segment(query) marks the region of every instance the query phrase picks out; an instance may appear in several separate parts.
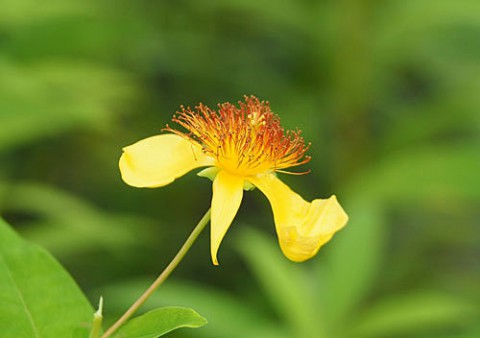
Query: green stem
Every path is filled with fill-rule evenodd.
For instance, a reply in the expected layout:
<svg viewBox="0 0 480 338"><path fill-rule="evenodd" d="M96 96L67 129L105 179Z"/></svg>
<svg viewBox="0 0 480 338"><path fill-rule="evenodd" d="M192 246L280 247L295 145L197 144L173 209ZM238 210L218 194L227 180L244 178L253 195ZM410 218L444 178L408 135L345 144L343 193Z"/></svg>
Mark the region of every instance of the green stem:
<svg viewBox="0 0 480 338"><path fill-rule="evenodd" d="M151 285L111 327L105 332L101 338L106 338L110 336L134 314L138 309L169 276L181 261L206 225L207 225L210 219L210 208L202 218L192 232L178 252L174 258Z"/></svg>
<svg viewBox="0 0 480 338"><path fill-rule="evenodd" d="M95 312L94 317L92 324L92 328L90 333L89 338L99 338L102 330L103 312L103 299L101 296L99 302L98 310Z"/></svg>

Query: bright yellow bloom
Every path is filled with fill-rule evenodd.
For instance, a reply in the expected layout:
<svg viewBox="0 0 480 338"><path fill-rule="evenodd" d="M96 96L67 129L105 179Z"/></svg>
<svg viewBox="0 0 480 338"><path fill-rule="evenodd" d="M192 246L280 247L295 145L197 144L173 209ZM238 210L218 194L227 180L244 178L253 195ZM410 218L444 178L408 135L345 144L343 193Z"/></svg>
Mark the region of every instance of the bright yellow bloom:
<svg viewBox="0 0 480 338"><path fill-rule="evenodd" d="M327 199L317 199L311 202L307 202L276 177L276 171L285 173L284 169L304 164L311 158L304 155L308 148L299 132L289 131L285 133L277 116L271 112L268 102L260 102L255 96L245 97L245 102L239 102L239 107L228 103L220 104L217 112L201 104L194 111L183 107L172 120L187 130L184 132L173 129L167 125L168 133L147 138L124 148L119 164L123 180L129 185L137 187L158 187L166 185L195 168L208 167L197 175L213 179L213 195L211 205L211 256L214 264L218 265L217 252L223 238L238 211L243 195L243 191L256 187L265 194L270 202L281 249L290 260L300 262L313 257L323 245L331 239L335 232L345 226L348 217L334 195Z"/></svg>

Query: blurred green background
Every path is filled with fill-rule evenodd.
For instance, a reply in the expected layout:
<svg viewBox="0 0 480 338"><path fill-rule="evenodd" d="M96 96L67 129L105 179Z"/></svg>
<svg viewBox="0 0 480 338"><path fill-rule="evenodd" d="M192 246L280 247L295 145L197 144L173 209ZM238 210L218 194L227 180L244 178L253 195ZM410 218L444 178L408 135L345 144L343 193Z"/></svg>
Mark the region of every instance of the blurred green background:
<svg viewBox="0 0 480 338"><path fill-rule="evenodd" d="M122 147L148 136L158 134L181 104L193 106L200 102L212 106L225 101L236 102L248 93L269 101L287 129L300 128L312 146L309 176L281 176L292 188L309 200L335 193L350 216L350 223L308 263L294 264L283 257L276 242L270 206L260 191L247 192L240 211L220 248L220 267L211 266L208 235L204 233L175 273L146 306L175 305L191 306L211 322L199 330L181 329L170 337L247 338L440 337L480 337L480 2L476 0L321 0L141 1L86 0L3 0L0 5L0 214L25 237L47 248L65 265L94 304L104 294L106 319L110 322L129 306L170 259L209 206L211 196L211 182L190 174L161 189L133 189L120 180L117 164Z"/></svg>

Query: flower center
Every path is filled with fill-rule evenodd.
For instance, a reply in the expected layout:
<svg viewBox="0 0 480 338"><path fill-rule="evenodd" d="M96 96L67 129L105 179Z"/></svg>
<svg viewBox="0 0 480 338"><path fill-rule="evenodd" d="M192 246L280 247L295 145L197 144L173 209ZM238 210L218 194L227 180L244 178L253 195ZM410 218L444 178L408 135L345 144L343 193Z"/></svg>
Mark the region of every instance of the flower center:
<svg viewBox="0 0 480 338"><path fill-rule="evenodd" d="M167 125L166 130L187 138L193 142L200 144L206 154L216 159L216 166L226 170L235 175L247 176L276 171L284 172L283 169L300 165L309 161L310 157L304 155L310 145L305 145L304 140L300 135L300 131L290 131L284 132L279 119L271 110L268 102L260 101L255 96L245 97L245 102L240 102L238 107L229 103L219 104L217 112L202 104L196 107L196 111L183 107L171 120L185 128L188 132L182 132L171 128Z"/></svg>

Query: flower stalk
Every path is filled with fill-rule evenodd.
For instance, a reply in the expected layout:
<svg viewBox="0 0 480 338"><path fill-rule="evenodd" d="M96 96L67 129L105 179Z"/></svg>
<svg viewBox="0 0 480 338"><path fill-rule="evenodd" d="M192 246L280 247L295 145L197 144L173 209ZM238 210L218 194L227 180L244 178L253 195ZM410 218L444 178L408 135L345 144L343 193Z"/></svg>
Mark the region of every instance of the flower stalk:
<svg viewBox="0 0 480 338"><path fill-rule="evenodd" d="M196 226L185 242L172 260L145 292L141 295L119 319L100 337L105 338L109 337L125 323L145 302L155 291L168 277L178 265L184 257L202 231L206 226L210 220L210 208Z"/></svg>

